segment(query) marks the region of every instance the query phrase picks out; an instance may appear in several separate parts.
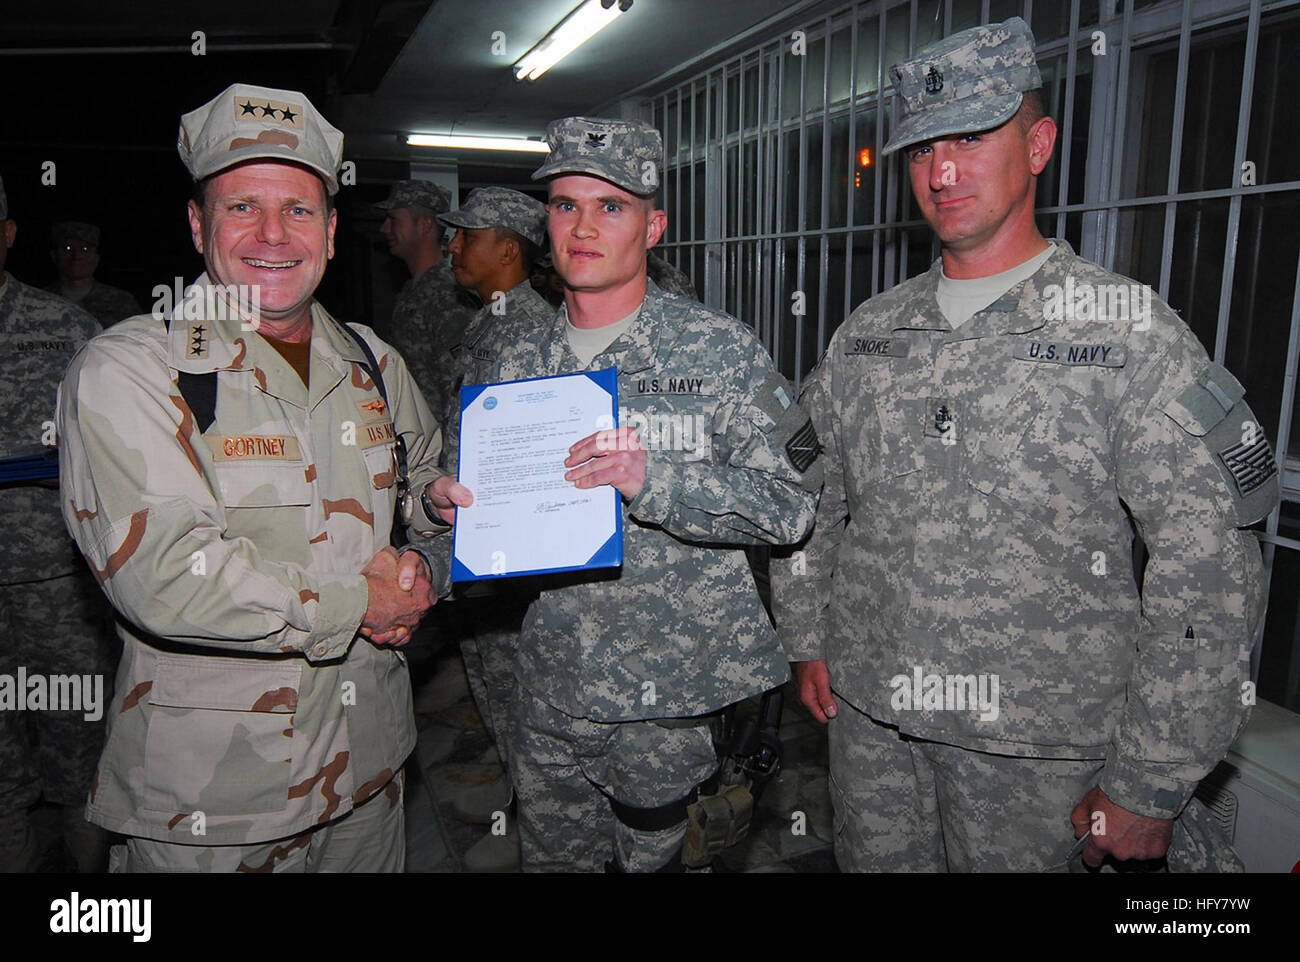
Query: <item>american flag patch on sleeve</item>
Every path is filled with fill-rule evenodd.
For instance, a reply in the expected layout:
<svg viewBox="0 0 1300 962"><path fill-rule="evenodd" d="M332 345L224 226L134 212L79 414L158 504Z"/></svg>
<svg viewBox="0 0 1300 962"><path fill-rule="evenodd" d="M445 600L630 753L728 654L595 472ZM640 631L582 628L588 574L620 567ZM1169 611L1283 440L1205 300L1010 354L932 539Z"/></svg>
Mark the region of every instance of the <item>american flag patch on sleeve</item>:
<svg viewBox="0 0 1300 962"><path fill-rule="evenodd" d="M821 453L822 447L812 422L810 418L790 439L784 448L791 463L801 474L807 471Z"/></svg>
<svg viewBox="0 0 1300 962"><path fill-rule="evenodd" d="M1251 444L1240 442L1229 447L1218 454L1234 480L1240 495L1244 496L1257 489L1279 472L1272 449L1262 434Z"/></svg>

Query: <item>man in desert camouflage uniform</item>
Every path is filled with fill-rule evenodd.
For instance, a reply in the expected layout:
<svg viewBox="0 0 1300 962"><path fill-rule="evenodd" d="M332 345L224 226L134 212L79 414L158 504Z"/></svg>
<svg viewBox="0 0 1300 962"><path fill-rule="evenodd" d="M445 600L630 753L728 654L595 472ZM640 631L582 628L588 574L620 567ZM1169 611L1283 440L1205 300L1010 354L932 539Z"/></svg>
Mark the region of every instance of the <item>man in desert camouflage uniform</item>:
<svg viewBox="0 0 1300 962"><path fill-rule="evenodd" d="M454 353L461 372L456 384L487 384L500 350L551 324L556 312L528 282L532 264L546 242L546 210L542 202L509 188L489 187L472 189L463 207L438 217L444 224L457 230L449 246L451 268L458 283L476 292L483 304ZM489 783L463 788L454 799L453 810L460 819L480 824L492 824L498 812L509 811L512 795L509 779L509 711L515 688L513 662L521 623L530 598L515 583L486 583L486 597L472 591L459 603L467 608L461 649L473 697L502 759L503 774ZM463 863L470 871L501 871L519 868L518 832L509 829L503 834L490 832L464 854ZM446 417L459 421L459 391L454 391Z"/></svg>
<svg viewBox="0 0 1300 962"><path fill-rule="evenodd" d="M429 570L416 554L399 557L388 546L399 482L398 437L405 443L412 483L436 478L440 433L399 355L363 327L352 328L372 353L387 389L386 401L371 378L367 352L312 297L332 253L342 137L300 92L236 84L181 120L178 150L197 187L189 206L190 230L207 269L166 319L140 315L95 338L73 361L61 390L59 417L64 518L121 619L124 648L106 746L87 807L93 821L131 837L117 864L130 870L203 871L401 870L404 852L401 767L415 739L407 666L396 651L430 603ZM427 516L416 506L412 529L434 530Z"/></svg>
<svg viewBox="0 0 1300 962"><path fill-rule="evenodd" d="M645 252L660 239L667 222L653 196L660 182L662 146L658 131L640 122L573 117L551 123L546 136L552 152L533 178L549 180L548 228L554 262L566 285L565 303L550 325L501 349L492 381L617 367L621 427L591 435L571 447L566 477L582 489L609 483L623 495L624 561L620 571L543 577L520 636L511 759L525 870L680 871L688 805L696 788L719 768L708 717L726 706L784 682L787 668L740 545L795 542L809 530L822 477L811 423L751 330L729 316L663 293L647 280ZM469 503L466 490L448 479L434 486L434 507Z"/></svg>
<svg viewBox="0 0 1300 962"><path fill-rule="evenodd" d="M57 268L58 278L44 289L73 302L96 318L103 327L107 327L123 319L140 313L140 306L129 292L100 282L93 276L99 264L100 230L96 225L82 222L66 221L53 225L51 258Z"/></svg>
<svg viewBox="0 0 1300 962"><path fill-rule="evenodd" d="M101 871L107 847L104 834L84 820L84 801L102 745L106 672L110 669L106 607L63 525L57 489L53 482L9 482L0 487L0 505L8 534L0 551L0 625L6 642L0 648L0 673L13 688L0 697L0 872L33 871L37 845L27 811L41 797L62 807L64 838L80 871ZM53 418L56 389L73 354L101 328L91 316L60 298L25 285L3 270L8 250L15 240L17 224L9 218L4 187L0 182L0 337L6 361L0 375L0 457L18 457L44 451L54 442ZM80 710L19 710L19 678L77 676L83 702ZM87 696L99 699L93 707L84 702Z"/></svg>
<svg viewBox="0 0 1300 962"><path fill-rule="evenodd" d="M837 861L846 870L1061 870L1080 852L1085 863L1161 857L1197 783L1222 757L1247 718L1245 687L1264 604L1259 545L1246 528L1277 504L1276 464L1236 379L1209 358L1191 331L1163 301L1038 234L1033 217L1034 184L1053 152L1055 125L1043 112L1032 35L1020 18L955 34L892 69L903 112L885 153L902 149L919 207L943 244L932 269L864 303L838 330L803 395L825 446L826 485L810 542L773 571L776 616L806 704L829 728ZM1130 564L1135 531L1150 553L1143 571Z"/></svg>
<svg viewBox="0 0 1300 962"><path fill-rule="evenodd" d="M459 373L453 352L463 340L465 330L480 307L473 294L458 285L443 251L442 232L436 215L448 212L451 198L444 188L423 180L406 180L395 183L388 198L377 206L386 212L381 231L387 238L391 252L405 262L412 275L396 296L391 327L391 340L402 356L435 416L441 421L454 399L455 387Z"/></svg>

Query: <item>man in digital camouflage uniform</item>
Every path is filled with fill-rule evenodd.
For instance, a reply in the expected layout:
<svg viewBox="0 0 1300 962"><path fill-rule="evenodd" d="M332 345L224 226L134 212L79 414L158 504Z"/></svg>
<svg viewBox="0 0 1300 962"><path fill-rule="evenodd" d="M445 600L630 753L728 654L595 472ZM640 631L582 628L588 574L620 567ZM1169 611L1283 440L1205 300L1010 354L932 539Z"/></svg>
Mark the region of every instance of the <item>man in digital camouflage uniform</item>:
<svg viewBox="0 0 1300 962"><path fill-rule="evenodd" d="M455 385L487 383L501 349L550 324L556 312L528 282L532 264L546 243L546 209L540 201L503 186L472 189L463 207L438 217L444 224L457 230L449 246L452 271L458 283L476 292L483 304L454 353L460 372ZM465 821L491 825L499 812L508 812L513 798L509 780L509 709L514 693L513 663L520 627L530 597L509 582L492 582L485 597L467 597L459 603L470 608L465 619L468 629L460 644L473 697L501 757L504 771L494 781L464 788L454 797L453 812ZM519 868L518 831L508 830L503 835L491 831L465 853L461 862L471 871L504 871ZM459 390L451 395L447 418L459 421Z"/></svg>
<svg viewBox="0 0 1300 962"><path fill-rule="evenodd" d="M442 233L437 217L450 209L450 198L446 189L425 180L406 180L395 183L388 198L377 206L386 212L381 231L387 238L391 252L405 262L412 275L397 294L391 325L391 340L403 357L424 397L440 423L453 400L459 371L453 354L479 307L476 298L457 283L443 250Z"/></svg>
<svg viewBox="0 0 1300 962"><path fill-rule="evenodd" d="M646 279L646 252L662 236L667 216L653 202L660 180L662 145L658 131L639 122L573 117L548 125L549 157L533 178L549 180L548 228L554 262L566 285L565 303L549 326L504 346L491 374L494 381L617 367L621 427L584 438L571 447L566 477L581 489L609 483L623 495L624 561L620 571L546 577L523 625L516 667L517 688L510 762L517 798L525 870L680 871L688 800L719 765L708 722L711 712L784 682L788 668L756 591L742 545L795 542L808 532L822 478L815 432L752 330L727 315L663 293ZM447 479L436 484L430 496L437 508L470 503L467 490Z"/></svg>
<svg viewBox="0 0 1300 962"><path fill-rule="evenodd" d="M103 327L107 327L123 319L140 313L140 305L129 292L100 282L94 276L98 267L101 232L98 226L84 222L66 221L53 225L51 257L59 277L44 289L71 301L96 318Z"/></svg>
<svg viewBox="0 0 1300 962"><path fill-rule="evenodd" d="M63 525L56 483L47 482L9 482L0 486L0 504L8 534L0 551L0 624L6 641L0 648L0 672L14 687L0 698L0 872L35 871L38 845L27 811L41 797L62 807L64 839L80 871L102 871L107 846L104 834L84 820L84 802L103 741L105 706L102 699L111 693L107 609ZM0 457L18 457L41 452L54 442L54 401L59 382L74 353L101 329L93 317L62 299L29 286L3 271L8 249L15 240L17 225L8 215L6 194L0 181L0 341L6 361L0 374ZM52 710L53 676L76 677L81 705ZM36 693L22 680L46 679L46 705L37 708L26 696Z"/></svg>
<svg viewBox="0 0 1300 962"><path fill-rule="evenodd" d="M77 354L61 389L59 417L63 516L121 619L124 646L107 743L87 805L91 820L131 837L115 864L135 871L401 871L404 854L401 767L415 740L407 666L397 651L430 603L429 570L415 553L400 558L388 545L398 486L397 436L404 439L412 484L436 478L440 433L399 355L363 327L352 328L373 353L388 395L381 397L360 344L312 298L332 251L342 137L300 92L236 84L181 120L177 150L196 183L188 219L207 269L167 318L140 316L114 326ZM411 529L435 530L417 506Z"/></svg>
<svg viewBox="0 0 1300 962"><path fill-rule="evenodd" d="M454 385L486 383L501 349L554 319L556 311L527 283L533 265L546 246L546 205L516 190L497 186L473 189L462 208L439 216L439 221L458 230L449 247L451 270L458 284L475 292L484 305L476 314L453 353L459 366ZM458 391L450 410L459 415Z"/></svg>
<svg viewBox="0 0 1300 962"><path fill-rule="evenodd" d="M1043 113L1032 35L1016 19L955 34L892 69L903 110L885 153L902 149L919 207L943 245L932 269L864 303L837 331L803 395L825 447L826 484L810 541L773 571L776 617L807 707L829 726L836 857L843 870L1041 870L1116 860L1160 858L1197 783L1223 756L1247 718L1249 655L1265 610L1260 549L1248 526L1277 504L1276 464L1235 377L1209 359L1192 331L1157 297L1040 236L1033 219L1034 183L1051 156L1057 128ZM1130 558L1135 531L1150 557L1136 576Z"/></svg>

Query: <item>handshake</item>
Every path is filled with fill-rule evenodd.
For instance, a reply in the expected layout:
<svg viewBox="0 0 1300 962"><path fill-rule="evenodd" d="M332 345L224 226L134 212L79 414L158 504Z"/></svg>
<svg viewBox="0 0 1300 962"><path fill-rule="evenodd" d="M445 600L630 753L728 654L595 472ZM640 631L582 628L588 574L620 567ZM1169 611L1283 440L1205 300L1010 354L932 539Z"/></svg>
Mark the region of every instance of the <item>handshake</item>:
<svg viewBox="0 0 1300 962"><path fill-rule="evenodd" d="M399 556L395 549L387 547L376 554L361 572L366 578L369 595L368 606L359 633L375 645L399 647L407 643L423 615L437 600L431 581L432 574L423 558L416 551ZM470 491L450 477L444 477L427 487L427 495L443 520L450 524L454 522L456 507L468 507L473 501Z"/></svg>
<svg viewBox="0 0 1300 962"><path fill-rule="evenodd" d="M436 593L431 583L431 573L425 560L416 552L408 552L400 557L394 548L386 547L377 553L360 572L367 579L368 605L359 633L377 646L401 647L407 643L422 617L437 600Z"/></svg>

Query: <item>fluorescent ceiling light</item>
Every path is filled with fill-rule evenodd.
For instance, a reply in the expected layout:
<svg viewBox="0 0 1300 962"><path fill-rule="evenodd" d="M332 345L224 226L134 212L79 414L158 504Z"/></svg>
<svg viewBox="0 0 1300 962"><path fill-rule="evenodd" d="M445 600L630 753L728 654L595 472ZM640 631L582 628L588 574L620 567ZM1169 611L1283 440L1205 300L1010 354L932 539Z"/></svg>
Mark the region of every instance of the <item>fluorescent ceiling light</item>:
<svg viewBox="0 0 1300 962"><path fill-rule="evenodd" d="M409 146L442 147L447 148L537 152L546 154L550 149L546 142L521 138L479 136L448 134L410 134L406 141Z"/></svg>
<svg viewBox="0 0 1300 962"><path fill-rule="evenodd" d="M614 3L607 10L599 0L586 0L514 64L516 80L535 80L561 59L566 56L623 13L622 4Z"/></svg>

